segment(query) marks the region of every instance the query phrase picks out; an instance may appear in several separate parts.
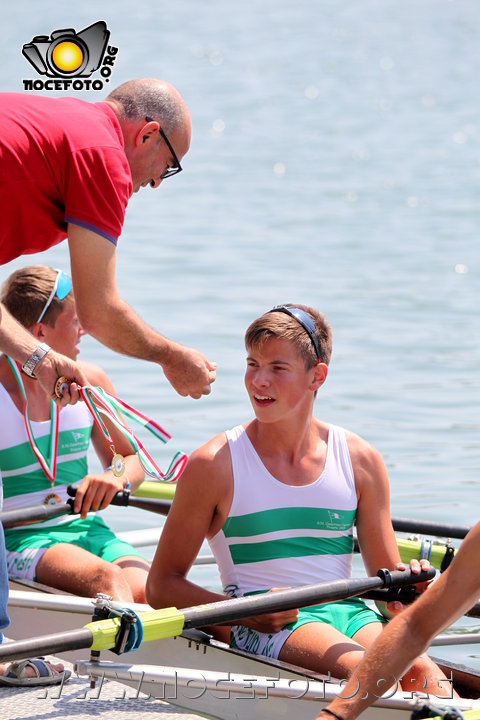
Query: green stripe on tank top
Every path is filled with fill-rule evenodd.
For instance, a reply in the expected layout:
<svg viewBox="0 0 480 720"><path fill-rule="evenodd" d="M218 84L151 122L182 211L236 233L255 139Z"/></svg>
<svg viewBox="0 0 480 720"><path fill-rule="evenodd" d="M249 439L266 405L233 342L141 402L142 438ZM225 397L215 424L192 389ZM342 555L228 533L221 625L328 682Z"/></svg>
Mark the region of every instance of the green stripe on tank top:
<svg viewBox="0 0 480 720"><path fill-rule="evenodd" d="M308 529L338 531L344 531L349 529L353 526L356 510L344 510L306 507L293 507L289 508L277 508L228 518L223 527L224 537L250 537L276 531L299 529Z"/></svg>
<svg viewBox="0 0 480 720"><path fill-rule="evenodd" d="M37 462L29 442L25 441L15 446L0 450L0 467L5 471L19 468ZM59 432L58 445L58 455L66 455L85 451L88 447L91 430L88 426L87 428L71 429ZM49 436L45 435L36 439L37 446L43 454L48 453L49 447Z"/></svg>
<svg viewBox="0 0 480 720"><path fill-rule="evenodd" d="M317 555L344 555L353 553L353 536L343 536L336 538L328 538L298 537L254 543L234 544L229 546L232 560L235 565L287 558Z"/></svg>
<svg viewBox="0 0 480 720"><path fill-rule="evenodd" d="M41 468L31 472L19 473L10 477L3 477L3 490L5 499L12 497L44 491L47 493L50 487L50 482L46 477ZM87 460L86 456L58 463L55 481L55 487L62 485L68 485L80 481L88 472Z"/></svg>

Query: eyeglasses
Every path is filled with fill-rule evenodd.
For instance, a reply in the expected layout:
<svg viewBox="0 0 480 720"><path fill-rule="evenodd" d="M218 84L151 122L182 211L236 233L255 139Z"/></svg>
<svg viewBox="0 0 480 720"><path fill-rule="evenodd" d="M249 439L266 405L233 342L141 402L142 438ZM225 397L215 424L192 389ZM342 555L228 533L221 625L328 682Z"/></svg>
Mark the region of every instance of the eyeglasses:
<svg viewBox="0 0 480 720"><path fill-rule="evenodd" d="M37 323L41 322L51 304L51 303L55 296L60 300L63 300L69 293L72 289L72 283L71 278L60 270L57 270L57 273L53 287L40 315L37 321Z"/></svg>
<svg viewBox="0 0 480 720"><path fill-rule="evenodd" d="M167 167L165 171L160 175L161 179L165 179L174 175L182 171L182 168L177 156L168 138L161 127L159 125L159 134L165 142L167 146L170 151L174 161L174 165L170 167ZM146 122L152 122L153 118L146 116Z"/></svg>
<svg viewBox="0 0 480 720"><path fill-rule="evenodd" d="M269 313L274 312L282 312L294 318L303 328L308 335L314 348L317 359L320 359L320 353L318 341L316 335L316 326L309 314L299 308L293 306L289 307L283 305L274 307Z"/></svg>

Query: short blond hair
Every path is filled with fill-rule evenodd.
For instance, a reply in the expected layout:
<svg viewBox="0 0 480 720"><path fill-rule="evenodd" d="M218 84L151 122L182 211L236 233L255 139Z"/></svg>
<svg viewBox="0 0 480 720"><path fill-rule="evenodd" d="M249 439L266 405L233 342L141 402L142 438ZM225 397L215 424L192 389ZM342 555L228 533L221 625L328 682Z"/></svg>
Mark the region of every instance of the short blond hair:
<svg viewBox="0 0 480 720"><path fill-rule="evenodd" d="M305 305L288 303L283 307L300 309L309 315L315 326L315 337L317 341L319 350L318 359L312 341L303 326L293 317L281 311L276 312L268 311L251 323L245 334L245 345L247 350L259 349L265 341L271 338L286 339L294 344L298 353L303 359L307 369L314 367L319 360L327 365L330 361L332 349L332 337L331 328L326 318L320 311Z"/></svg>
<svg viewBox="0 0 480 720"><path fill-rule="evenodd" d="M11 314L17 320L25 327L29 329L36 323L49 297L54 285L58 271L49 266L41 265L33 265L17 269L6 279L2 286L0 300ZM64 300L59 300L56 295L52 299L50 304L42 320L44 324L54 327L58 316L64 308L67 301L71 301L72 293L70 292Z"/></svg>

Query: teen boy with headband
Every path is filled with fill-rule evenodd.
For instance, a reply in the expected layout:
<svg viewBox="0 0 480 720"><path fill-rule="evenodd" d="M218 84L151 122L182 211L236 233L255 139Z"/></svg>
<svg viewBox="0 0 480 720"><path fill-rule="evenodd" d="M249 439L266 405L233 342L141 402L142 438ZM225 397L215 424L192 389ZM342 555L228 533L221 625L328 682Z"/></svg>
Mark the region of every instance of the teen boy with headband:
<svg viewBox="0 0 480 720"><path fill-rule="evenodd" d="M347 578L351 573L354 520L367 574L375 575L380 567L393 569L401 566L390 518L388 475L379 453L358 435L313 417L314 398L326 380L332 345L330 325L319 311L302 305L276 307L253 322L246 332L247 365L244 382L256 417L212 439L192 454L179 483L147 580L147 601L155 608L173 605L181 607L290 586ZM361 659L365 650L383 630L382 618L356 597L340 602L254 617L231 629L230 643L236 647L345 679ZM186 577L205 537L209 542L218 563L225 597L191 583ZM435 686L442 673L427 656L418 657L406 678L409 689ZM227 628L213 628L218 638L228 638ZM411 561L411 568L420 570L418 561Z"/></svg>

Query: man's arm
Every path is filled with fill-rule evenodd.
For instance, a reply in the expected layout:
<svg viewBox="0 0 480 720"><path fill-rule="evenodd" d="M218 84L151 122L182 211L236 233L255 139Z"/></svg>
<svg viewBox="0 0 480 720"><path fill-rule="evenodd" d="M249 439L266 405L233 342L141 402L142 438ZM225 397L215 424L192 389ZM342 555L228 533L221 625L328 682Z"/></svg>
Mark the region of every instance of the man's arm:
<svg viewBox="0 0 480 720"><path fill-rule="evenodd" d="M425 651L433 638L470 608L476 601L480 592L480 567L478 561L480 546L480 523L476 524L464 540L449 569L411 606L391 621L368 651L341 693L328 707L345 720L352 720L397 682L416 657ZM332 720L332 715L324 712L319 715L319 720Z"/></svg>
<svg viewBox="0 0 480 720"><path fill-rule="evenodd" d="M58 353L51 349L39 362L35 368L35 376L41 386L50 397L61 406L77 402L80 398L78 387L87 384L86 378L78 364L69 358ZM14 318L7 310L4 305L0 303L0 350L22 364L32 355L39 345L38 340L18 322ZM68 377L71 383L61 399L56 396L54 391L56 380L62 376Z"/></svg>
<svg viewBox="0 0 480 720"><path fill-rule="evenodd" d="M210 362L199 352L170 340L148 326L119 295L115 279L115 249L112 243L95 233L73 224L68 224L68 232L72 277L78 316L83 329L111 349L120 353L160 364L167 379L180 395L196 398L209 393L216 374L216 365Z"/></svg>

